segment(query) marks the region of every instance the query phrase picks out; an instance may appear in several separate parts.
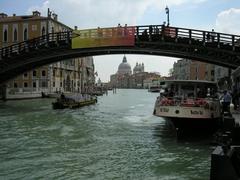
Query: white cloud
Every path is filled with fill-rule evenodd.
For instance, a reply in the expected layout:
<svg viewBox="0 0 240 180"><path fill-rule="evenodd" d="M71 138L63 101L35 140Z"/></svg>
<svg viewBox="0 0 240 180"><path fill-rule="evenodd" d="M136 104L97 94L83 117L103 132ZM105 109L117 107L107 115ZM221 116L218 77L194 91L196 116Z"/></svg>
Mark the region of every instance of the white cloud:
<svg viewBox="0 0 240 180"><path fill-rule="evenodd" d="M236 34L240 34L240 20L239 22L240 16L240 9L234 8L230 8L230 9L220 12L217 16L216 23L216 27L217 31L228 33Z"/></svg>
<svg viewBox="0 0 240 180"><path fill-rule="evenodd" d="M41 16L45 16L47 14L47 10L49 6L49 1L45 1L41 6L38 6L38 5L30 7L27 11L27 14L31 14L33 10L34 11L36 10L39 11L43 14L45 14Z"/></svg>
<svg viewBox="0 0 240 180"><path fill-rule="evenodd" d="M33 10L37 10L41 12L44 17L47 13L47 8L49 8L55 12L59 16L59 21L73 28L75 25L79 27L79 29L87 28L106 27L117 26L118 23L132 25L138 25L140 21L146 24L150 24L155 17L145 17L148 12L153 10L153 9L160 13L165 13L165 8L167 4L170 9L174 6L183 5L193 5L198 6L198 4L203 2L207 0L46 0L42 5L38 6L30 7L28 10L28 14L32 12ZM169 70L173 66L174 58L154 56L130 55L128 57L129 62L133 67L137 61L145 63L146 71L154 71L159 72L163 75L167 75ZM95 60L96 70L103 81L108 81L111 74L115 73L119 64L121 63L123 55L119 55L115 56L100 56L94 57ZM146 22L143 22L142 19L145 19Z"/></svg>
<svg viewBox="0 0 240 180"><path fill-rule="evenodd" d="M47 9L48 7L52 10L57 14L59 14L60 21L72 27L76 25L80 28L94 28L98 26L106 27L107 26L115 26L119 23L124 24L136 25L139 19L141 19L146 11L151 8L156 8L160 11L163 11L167 4L169 7L184 4L195 4L200 3L207 0L46 0L42 5L38 6L31 7L28 9L28 13L34 10L38 10L46 15Z"/></svg>

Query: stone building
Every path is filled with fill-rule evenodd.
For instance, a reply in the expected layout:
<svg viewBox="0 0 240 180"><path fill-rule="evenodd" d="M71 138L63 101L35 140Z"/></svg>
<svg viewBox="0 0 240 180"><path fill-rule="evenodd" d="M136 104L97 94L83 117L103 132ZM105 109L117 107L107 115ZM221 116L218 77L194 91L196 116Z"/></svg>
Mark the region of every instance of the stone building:
<svg viewBox="0 0 240 180"><path fill-rule="evenodd" d="M191 61L186 59L180 59L182 60L178 60L177 62L174 62L173 69L173 75L174 79L184 80L185 79L189 79L190 77L190 68L189 68Z"/></svg>
<svg viewBox="0 0 240 180"><path fill-rule="evenodd" d="M215 81L214 77L215 73L214 69L215 65L202 62L197 61L193 61L192 59L190 66L190 79L193 80L200 80Z"/></svg>
<svg viewBox="0 0 240 180"><path fill-rule="evenodd" d="M215 80L218 81L223 78L228 77L230 72L228 71L230 71L229 68L226 68L221 66L215 65Z"/></svg>
<svg viewBox="0 0 240 180"><path fill-rule="evenodd" d="M142 64L137 62L135 67L133 69L133 74L144 72L144 63L142 63Z"/></svg>
<svg viewBox="0 0 240 180"><path fill-rule="evenodd" d="M214 77L215 73L214 68L215 66L211 64L206 63L192 60L185 59L181 59L174 63L173 68L173 75L174 79L185 80L201 80L214 81L215 79Z"/></svg>
<svg viewBox="0 0 240 180"><path fill-rule="evenodd" d="M133 69L133 75L132 72L130 64L127 63L127 59L125 55L124 55L122 63L118 66L118 69L117 73L110 76L110 84L112 87L123 88L144 88L144 80L150 78L156 77L156 74L157 73L152 73L144 72L144 64L142 63L136 63L136 65ZM157 77L160 77L159 74Z"/></svg>
<svg viewBox="0 0 240 180"><path fill-rule="evenodd" d="M131 67L129 63L128 64L127 59L125 55L124 56L122 61L123 62L119 64L117 74L120 75L131 75L132 73Z"/></svg>
<svg viewBox="0 0 240 180"><path fill-rule="evenodd" d="M42 92L46 93L61 92L59 91L70 92L79 92L83 89L85 89L84 85L88 85L94 77L94 67L92 59L90 64L86 64L86 62L89 62L89 58L80 58L72 59L60 62L50 65L43 66L37 69L34 69L21 75L10 81L6 85L6 90L1 92L4 92L3 97L8 99L40 97ZM36 11L33 11L32 15L17 16L16 14L9 16L3 13L0 13L0 43L0 48L24 41L44 35L50 33L67 31L71 31L72 29L66 25L58 21L58 15L48 10L47 17L41 16L40 12ZM87 67L85 69L85 63ZM83 78L88 78L87 80Z"/></svg>
<svg viewBox="0 0 240 180"><path fill-rule="evenodd" d="M119 64L117 73L110 76L110 83L112 87L123 88L129 88L129 77L131 76L132 72L131 66L130 65L127 61L127 59L125 55L124 56L122 61L123 62Z"/></svg>

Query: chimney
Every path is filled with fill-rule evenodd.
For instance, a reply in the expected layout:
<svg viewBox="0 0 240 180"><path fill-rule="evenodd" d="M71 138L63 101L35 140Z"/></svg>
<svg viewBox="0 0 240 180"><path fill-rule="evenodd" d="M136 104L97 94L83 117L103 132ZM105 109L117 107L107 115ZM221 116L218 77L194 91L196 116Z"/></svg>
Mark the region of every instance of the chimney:
<svg viewBox="0 0 240 180"><path fill-rule="evenodd" d="M13 16L14 17L17 15L14 13Z"/></svg>
<svg viewBox="0 0 240 180"><path fill-rule="evenodd" d="M8 15L4 13L0 13L0 18L4 18L8 17Z"/></svg>
<svg viewBox="0 0 240 180"><path fill-rule="evenodd" d="M58 19L58 15L54 13L53 12L52 16L55 21L59 20Z"/></svg>
<svg viewBox="0 0 240 180"><path fill-rule="evenodd" d="M74 30L77 30L79 28L76 26L74 26Z"/></svg>
<svg viewBox="0 0 240 180"><path fill-rule="evenodd" d="M32 12L33 16L40 16L42 14L38 11L34 11Z"/></svg>

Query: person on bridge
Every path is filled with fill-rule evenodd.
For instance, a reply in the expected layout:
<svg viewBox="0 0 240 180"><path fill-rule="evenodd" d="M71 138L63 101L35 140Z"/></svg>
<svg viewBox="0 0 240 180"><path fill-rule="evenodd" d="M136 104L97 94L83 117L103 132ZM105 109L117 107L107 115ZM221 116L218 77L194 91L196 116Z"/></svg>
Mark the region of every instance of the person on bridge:
<svg viewBox="0 0 240 180"><path fill-rule="evenodd" d="M103 34L102 31L102 30L99 26L97 29L98 38L99 36L101 38Z"/></svg>
<svg viewBox="0 0 240 180"><path fill-rule="evenodd" d="M210 42L210 33L208 32L206 36L207 40L207 42Z"/></svg>
<svg viewBox="0 0 240 180"><path fill-rule="evenodd" d="M162 39L164 39L165 33L165 26L166 22L164 20L161 31L161 35Z"/></svg>
<svg viewBox="0 0 240 180"><path fill-rule="evenodd" d="M216 32L215 34L214 29L212 29L211 36L212 42L214 42L216 36Z"/></svg>

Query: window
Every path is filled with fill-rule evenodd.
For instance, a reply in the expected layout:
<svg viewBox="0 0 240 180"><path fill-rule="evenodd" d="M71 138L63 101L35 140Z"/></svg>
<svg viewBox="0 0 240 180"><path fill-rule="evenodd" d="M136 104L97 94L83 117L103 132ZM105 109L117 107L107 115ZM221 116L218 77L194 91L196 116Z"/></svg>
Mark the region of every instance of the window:
<svg viewBox="0 0 240 180"><path fill-rule="evenodd" d="M14 88L18 88L18 85L15 81L14 84Z"/></svg>
<svg viewBox="0 0 240 180"><path fill-rule="evenodd" d="M4 31L4 42L7 42L8 40L8 34L6 28Z"/></svg>
<svg viewBox="0 0 240 180"><path fill-rule="evenodd" d="M24 86L25 88L28 87L28 83L26 82L24 82Z"/></svg>
<svg viewBox="0 0 240 180"><path fill-rule="evenodd" d="M37 31L37 25L32 25L32 31Z"/></svg>
<svg viewBox="0 0 240 180"><path fill-rule="evenodd" d="M42 35L45 35L45 27L42 27Z"/></svg>
<svg viewBox="0 0 240 180"><path fill-rule="evenodd" d="M42 72L42 76L45 77L46 75L46 71L44 69Z"/></svg>
<svg viewBox="0 0 240 180"><path fill-rule="evenodd" d="M42 87L47 87L47 82L43 81L42 83Z"/></svg>
<svg viewBox="0 0 240 180"><path fill-rule="evenodd" d="M36 88L36 82L33 82L33 88Z"/></svg>
<svg viewBox="0 0 240 180"><path fill-rule="evenodd" d="M60 82L60 87L62 87L62 82Z"/></svg>
<svg viewBox="0 0 240 180"><path fill-rule="evenodd" d="M24 40L25 42L28 38L28 35L27 28L25 28L24 31Z"/></svg>
<svg viewBox="0 0 240 180"><path fill-rule="evenodd" d="M217 71L218 76L222 75L221 74L221 69L219 67Z"/></svg>
<svg viewBox="0 0 240 180"><path fill-rule="evenodd" d="M16 43L17 39L17 29L15 27L14 32L14 40Z"/></svg>
<svg viewBox="0 0 240 180"><path fill-rule="evenodd" d="M28 73L24 73L24 78L27 78L28 77Z"/></svg>
<svg viewBox="0 0 240 180"><path fill-rule="evenodd" d="M214 75L215 74L213 69L212 71L211 69L211 75Z"/></svg>
<svg viewBox="0 0 240 180"><path fill-rule="evenodd" d="M37 73L35 69L33 72L33 77L36 77Z"/></svg>
<svg viewBox="0 0 240 180"><path fill-rule="evenodd" d="M53 82L53 87L55 87L55 82Z"/></svg>
<svg viewBox="0 0 240 180"><path fill-rule="evenodd" d="M53 77L55 77L55 69L53 69Z"/></svg>

